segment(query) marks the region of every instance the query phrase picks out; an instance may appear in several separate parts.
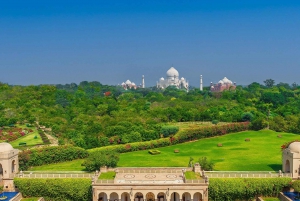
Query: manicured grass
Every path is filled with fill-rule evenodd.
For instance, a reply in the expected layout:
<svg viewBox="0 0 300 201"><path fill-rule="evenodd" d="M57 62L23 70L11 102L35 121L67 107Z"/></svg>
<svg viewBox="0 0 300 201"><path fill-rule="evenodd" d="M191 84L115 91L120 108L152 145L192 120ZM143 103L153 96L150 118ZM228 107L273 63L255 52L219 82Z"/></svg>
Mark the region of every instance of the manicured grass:
<svg viewBox="0 0 300 201"><path fill-rule="evenodd" d="M265 130L260 131L249 131L231 134L213 138L203 139L197 141L174 145L169 147L157 148L162 153L157 155L150 155L147 150L125 153L120 155L120 160L117 167L187 167L190 157L193 157L195 162L201 157L206 156L207 158L215 163L214 170L233 171L277 171L282 169L281 154L281 145L292 140L300 139L300 136L296 134L286 133L277 133L273 131ZM30 170L55 170L59 171L70 170L77 171L85 169L81 165L84 159L82 159L73 161L36 167ZM179 149L180 153L174 153L174 149ZM218 143L223 143L222 147L217 146ZM250 139L250 141L245 141L246 137ZM280 134L281 138L276 137Z"/></svg>
<svg viewBox="0 0 300 201"><path fill-rule="evenodd" d="M280 199L275 197L263 197L263 200L266 201L280 201Z"/></svg>
<svg viewBox="0 0 300 201"><path fill-rule="evenodd" d="M78 159L76 160L65 162L53 164L51 164L39 166L34 167L29 169L30 172L30 170L35 171L85 171L85 167L81 165L85 159Z"/></svg>
<svg viewBox="0 0 300 201"><path fill-rule="evenodd" d="M11 142L10 143L14 148L18 148L19 147L19 143L22 142L26 142L26 146L36 145L37 144L43 144L43 142L40 136L36 130L35 131L26 135ZM34 137L37 136L37 137L35 140Z"/></svg>
<svg viewBox="0 0 300 201"><path fill-rule="evenodd" d="M186 171L185 174L185 178L188 179L201 179L201 178L199 173L196 173L192 171Z"/></svg>
<svg viewBox="0 0 300 201"><path fill-rule="evenodd" d="M37 201L41 198L37 197L33 197L29 198L22 198L21 201Z"/></svg>
<svg viewBox="0 0 300 201"><path fill-rule="evenodd" d="M194 142L185 143L157 149L162 153L158 155L150 155L147 150L121 154L119 163L118 164L119 167L187 167L190 157L193 157L195 162L201 157L206 156L207 158L215 163L215 170L232 171L275 171L282 169L281 160L281 150L280 148L282 144L296 139L300 139L299 135L288 133L277 133L269 130L264 130L260 131L249 131L225 135L223 136L206 139L202 139ZM174 153L174 149L179 149L180 153ZM217 146L218 143L223 143L222 147ZM279 134L283 137L280 138L276 137ZM250 141L245 141L246 137L250 139Z"/></svg>
<svg viewBox="0 0 300 201"><path fill-rule="evenodd" d="M116 173L113 171L109 171L105 173L101 173L99 177L99 179L112 180L115 178Z"/></svg>

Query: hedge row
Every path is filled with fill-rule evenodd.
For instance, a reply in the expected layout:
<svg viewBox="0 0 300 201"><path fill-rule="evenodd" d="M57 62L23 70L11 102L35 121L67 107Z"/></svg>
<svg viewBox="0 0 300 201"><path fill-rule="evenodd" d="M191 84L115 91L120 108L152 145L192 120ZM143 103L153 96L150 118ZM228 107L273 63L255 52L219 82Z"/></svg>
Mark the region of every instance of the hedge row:
<svg viewBox="0 0 300 201"><path fill-rule="evenodd" d="M82 148L71 146L66 146L50 146L25 150L19 153L19 161L20 169L22 170L26 170L31 166L37 166L54 163L68 161L75 160L73 159L85 158L88 156L88 152Z"/></svg>
<svg viewBox="0 0 300 201"><path fill-rule="evenodd" d="M185 129L178 132L178 133L171 137L158 139L159 140L153 140L144 142L140 142L130 143L123 145L122 144L118 145L107 146L88 150L89 152L100 151L115 151L121 153L134 151L150 149L168 146L189 141L204 138L216 136L221 135L228 133L243 131L248 130L249 126L249 122L241 122L239 123L234 123L223 125L217 125L209 127L204 127Z"/></svg>
<svg viewBox="0 0 300 201"><path fill-rule="evenodd" d="M214 201L220 201L220 200L224 201L247 200L252 200L258 196L264 196L268 197L275 196L277 197L280 192L285 187L289 187L291 183L292 179L290 178L232 178L228 179L220 178L211 178L209 184L209 200Z"/></svg>
<svg viewBox="0 0 300 201"><path fill-rule="evenodd" d="M18 188L21 193L22 193L23 197L44 197L46 201L63 201L61 200L68 201L87 201L92 200L91 185L91 179L81 178L82 179L74 178L52 179L45 179L15 178L14 183Z"/></svg>

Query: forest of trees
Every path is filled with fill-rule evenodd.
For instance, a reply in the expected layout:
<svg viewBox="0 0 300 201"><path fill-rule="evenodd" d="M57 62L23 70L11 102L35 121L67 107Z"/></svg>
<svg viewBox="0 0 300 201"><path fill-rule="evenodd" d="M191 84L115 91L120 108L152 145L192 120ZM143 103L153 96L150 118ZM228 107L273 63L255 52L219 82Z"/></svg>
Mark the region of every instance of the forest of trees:
<svg viewBox="0 0 300 201"><path fill-rule="evenodd" d="M57 136L61 144L70 143L87 149L113 144L152 140L160 137L162 126L169 122L206 121L233 122L250 121L253 129L257 130L267 127L276 131L283 131L295 133L300 133L300 88L295 82L291 85L284 83L275 84L275 80L269 79L262 84L254 82L247 86L238 86L236 90L217 93L211 93L207 87L202 92L198 89L192 89L188 92L171 87L162 91L154 88L149 88L125 91L120 86L107 86L95 81L91 82L84 81L79 84L24 86L12 86L4 83L0 83L0 127L17 123L33 123L37 121L41 125L52 128L53 134Z"/></svg>

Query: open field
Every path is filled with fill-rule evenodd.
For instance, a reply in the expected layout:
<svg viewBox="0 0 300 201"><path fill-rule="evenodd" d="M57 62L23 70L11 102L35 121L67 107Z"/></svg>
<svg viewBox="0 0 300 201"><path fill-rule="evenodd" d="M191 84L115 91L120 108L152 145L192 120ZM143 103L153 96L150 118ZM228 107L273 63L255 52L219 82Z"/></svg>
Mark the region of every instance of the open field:
<svg viewBox="0 0 300 201"><path fill-rule="evenodd" d="M215 170L232 171L277 171L281 169L281 145L292 140L300 139L300 135L288 133L277 133L273 131L264 130L262 131L249 131L225 135L223 136L205 139L161 148L156 148L162 153L157 155L152 155L148 153L148 150L125 153L120 155L119 167L187 167L190 157L194 157L194 162L204 155L215 163ZM85 170L81 165L84 159L81 159L68 162L46 165L34 168L29 170L52 170L65 171L69 170L78 171ZM180 153L174 153L174 149L178 149ZM222 143L222 147L217 146L218 143ZM250 139L250 141L245 141L246 137ZM280 134L281 138L277 137Z"/></svg>
<svg viewBox="0 0 300 201"><path fill-rule="evenodd" d="M162 148L157 148L162 154L154 155L150 155L147 150L121 154L118 166L123 167L169 167L171 166L184 167L188 166L189 158L193 157L195 162L201 157L205 156L216 164L214 170L233 171L277 171L281 169L281 150L280 148L282 144L296 139L300 139L299 135L288 133L275 133L277 132L266 130L262 131L249 131L225 135L223 136L199 140L194 142L190 142ZM180 153L174 153L174 149L179 149ZM218 143L222 143L222 147L217 146ZM250 138L250 141L245 141L246 138ZM277 137L278 134L282 136L281 138Z"/></svg>

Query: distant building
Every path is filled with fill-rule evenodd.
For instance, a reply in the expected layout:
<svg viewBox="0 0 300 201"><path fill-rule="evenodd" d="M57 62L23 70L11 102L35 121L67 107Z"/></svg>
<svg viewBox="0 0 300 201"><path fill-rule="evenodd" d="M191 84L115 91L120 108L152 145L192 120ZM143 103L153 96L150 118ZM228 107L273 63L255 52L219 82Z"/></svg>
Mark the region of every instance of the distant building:
<svg viewBox="0 0 300 201"><path fill-rule="evenodd" d="M122 83L121 85L125 90L132 89L137 89L138 87L135 83L130 81L131 80L127 80L127 81Z"/></svg>
<svg viewBox="0 0 300 201"><path fill-rule="evenodd" d="M225 77L216 84L214 84L211 82L210 90L213 92L220 92L226 90L234 90L236 88L236 84L234 81L234 83L230 80L227 78Z"/></svg>
<svg viewBox="0 0 300 201"><path fill-rule="evenodd" d="M169 86L174 86L178 88L179 89L184 89L188 91L189 85L188 81L184 78L183 77L179 79L179 72L173 67L171 67L166 73L166 79L162 77L160 79L157 83L157 88L164 89L168 87Z"/></svg>

